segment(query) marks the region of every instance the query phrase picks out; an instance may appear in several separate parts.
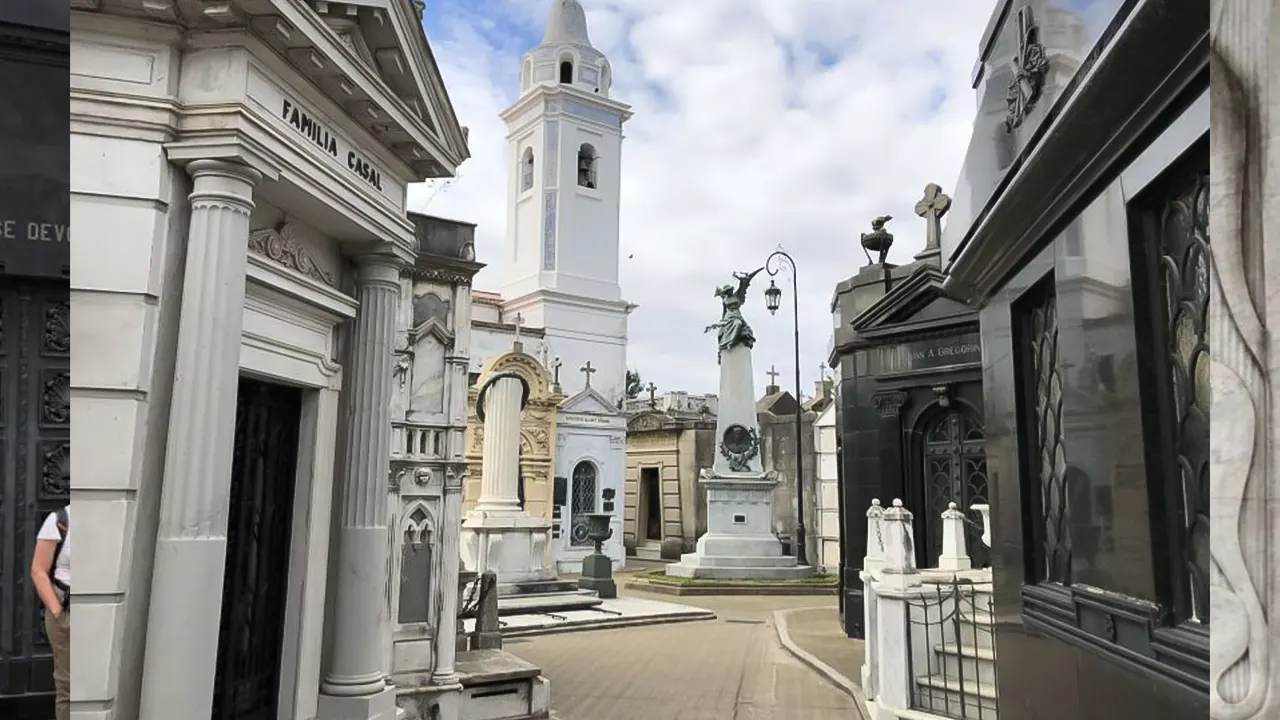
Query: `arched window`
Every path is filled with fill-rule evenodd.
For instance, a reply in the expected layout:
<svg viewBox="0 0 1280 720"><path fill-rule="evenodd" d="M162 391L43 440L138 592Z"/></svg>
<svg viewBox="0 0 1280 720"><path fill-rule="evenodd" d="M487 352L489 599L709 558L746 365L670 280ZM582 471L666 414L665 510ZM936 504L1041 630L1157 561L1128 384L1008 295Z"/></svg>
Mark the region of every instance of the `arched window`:
<svg viewBox="0 0 1280 720"><path fill-rule="evenodd" d="M595 149L592 145L585 143L580 148L578 154L578 185L591 189L597 189L597 165L598 157Z"/></svg>
<svg viewBox="0 0 1280 720"><path fill-rule="evenodd" d="M595 512L597 491L597 470L594 464L588 461L581 461L575 467L572 474L572 485L570 537L572 546L584 546L592 544L588 537L588 522L587 515Z"/></svg>
<svg viewBox="0 0 1280 720"><path fill-rule="evenodd" d="M532 189L534 177L534 153L531 147L526 147L523 153L521 163L521 181L520 188L522 192Z"/></svg>
<svg viewBox="0 0 1280 720"><path fill-rule="evenodd" d="M562 58L559 67L559 82L562 84L572 84L574 80L574 69L572 60L567 58Z"/></svg>

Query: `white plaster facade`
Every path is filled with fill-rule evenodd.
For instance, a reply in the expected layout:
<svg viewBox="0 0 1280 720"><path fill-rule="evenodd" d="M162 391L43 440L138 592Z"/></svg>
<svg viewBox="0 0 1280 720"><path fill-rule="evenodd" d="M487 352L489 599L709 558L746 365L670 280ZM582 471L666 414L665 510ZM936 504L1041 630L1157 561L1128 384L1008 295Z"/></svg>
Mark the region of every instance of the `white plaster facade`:
<svg viewBox="0 0 1280 720"><path fill-rule="evenodd" d="M612 71L607 58L590 44L585 14L577 0L553 0L543 41L521 57L519 98L500 115L508 127L508 204L502 293L498 302L476 308L471 371L474 375L489 358L509 350L519 321L525 350L558 375L560 388L570 399L587 389L586 373L579 371L590 363L591 388L609 407L617 408L625 393L628 316L635 306L623 299L619 279L619 226L622 126L632 115L628 106L610 98ZM618 488L616 511L621 516L621 491L625 469L625 421L619 417L602 436L598 425L577 426L567 412L560 419L570 453L599 458L599 488ZM569 549L571 506L560 507L563 531L555 548L557 563L564 568L580 567L582 552ZM615 423L624 427L618 447L596 448L600 437L613 438ZM571 481L572 468L556 459L557 475Z"/></svg>
<svg viewBox="0 0 1280 720"><path fill-rule="evenodd" d="M839 566L840 525L839 521L837 467L838 462L835 414L835 404L831 403L819 414L814 423L816 461L816 507L817 527L812 529L818 536L818 556L814 561L822 573L837 573Z"/></svg>
<svg viewBox="0 0 1280 720"><path fill-rule="evenodd" d="M626 417L590 386L561 402L557 417L556 476L564 479L566 502L561 511L561 533L554 548L558 573L581 573L583 557L594 552L594 544L588 539L586 513L613 513L611 524L613 535L601 546L604 553L609 556L615 569L623 567L625 560L622 526L624 499L624 472L606 473L605 468L626 467Z"/></svg>
<svg viewBox="0 0 1280 720"><path fill-rule="evenodd" d="M336 17L322 14L327 6L294 0L205 4L72 1L71 126L71 222L90 231L72 247L72 407L76 417L73 498L80 533L71 713L78 720L154 720L210 716L219 648L238 383L244 377L298 390L301 404L275 716L282 718L395 718L387 533L398 528L385 498L391 451L391 416L402 272L414 259L417 244L403 205L408 182L450 175L467 156L465 132L455 118L421 29L420 8L408 0L363 3ZM436 684L442 692L461 692L450 672L453 639L436 634ZM441 452L461 463L461 433L453 433Z"/></svg>

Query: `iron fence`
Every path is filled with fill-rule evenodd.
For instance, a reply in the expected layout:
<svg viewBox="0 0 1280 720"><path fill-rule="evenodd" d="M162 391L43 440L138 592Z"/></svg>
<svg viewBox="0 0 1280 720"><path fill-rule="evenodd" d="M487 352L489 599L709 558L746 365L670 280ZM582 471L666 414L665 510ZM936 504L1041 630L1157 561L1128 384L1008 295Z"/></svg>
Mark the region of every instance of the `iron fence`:
<svg viewBox="0 0 1280 720"><path fill-rule="evenodd" d="M918 601L907 600L908 658L913 709L960 720L997 720L997 701L998 693L995 665L994 610L991 593L980 591L979 586L985 584L954 576L948 580L927 584Z"/></svg>

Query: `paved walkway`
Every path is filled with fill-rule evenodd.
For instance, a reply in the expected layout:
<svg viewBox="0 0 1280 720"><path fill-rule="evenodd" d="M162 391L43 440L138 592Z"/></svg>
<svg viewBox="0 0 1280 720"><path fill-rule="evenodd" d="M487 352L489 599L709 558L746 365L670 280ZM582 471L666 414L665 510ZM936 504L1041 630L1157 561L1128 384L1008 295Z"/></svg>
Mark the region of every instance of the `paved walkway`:
<svg viewBox="0 0 1280 720"><path fill-rule="evenodd" d="M840 626L838 610L834 605L827 607L815 607L786 611L784 619L786 634L802 654L801 659L810 662L803 654L816 659L840 677L833 679L839 684L842 678L856 688L860 685L864 648L864 641L848 638Z"/></svg>
<svg viewBox="0 0 1280 720"><path fill-rule="evenodd" d="M774 610L822 605L834 614L836 598L735 596L697 598L697 605L716 611L717 620L510 639L503 647L540 667L550 682L555 717L561 720L856 720L861 717L856 701L783 648L773 624ZM645 593L627 592L643 598Z"/></svg>

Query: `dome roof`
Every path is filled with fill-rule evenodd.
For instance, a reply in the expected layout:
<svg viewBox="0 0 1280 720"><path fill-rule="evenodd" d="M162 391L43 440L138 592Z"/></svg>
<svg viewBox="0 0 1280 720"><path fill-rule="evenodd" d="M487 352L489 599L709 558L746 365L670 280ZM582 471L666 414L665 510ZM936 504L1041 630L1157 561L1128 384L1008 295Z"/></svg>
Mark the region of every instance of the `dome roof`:
<svg viewBox="0 0 1280 720"><path fill-rule="evenodd" d="M543 40L543 44L562 44L569 43L590 46L585 12L578 0L554 0L551 7Z"/></svg>

